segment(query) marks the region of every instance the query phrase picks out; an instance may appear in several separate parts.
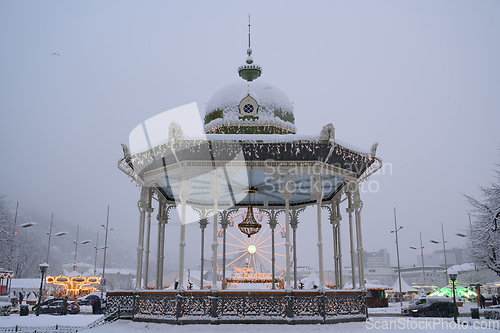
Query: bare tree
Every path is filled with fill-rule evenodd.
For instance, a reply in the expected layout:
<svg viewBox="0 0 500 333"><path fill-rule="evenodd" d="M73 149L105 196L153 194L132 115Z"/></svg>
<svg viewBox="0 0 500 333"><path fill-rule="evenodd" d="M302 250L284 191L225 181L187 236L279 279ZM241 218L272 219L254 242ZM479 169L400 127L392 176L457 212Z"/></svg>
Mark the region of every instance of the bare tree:
<svg viewBox="0 0 500 333"><path fill-rule="evenodd" d="M474 220L470 233L468 245L468 251L475 263L485 267L491 270L500 276L500 184L500 171L496 169L495 182L491 183L489 187L479 187L483 197L480 201L470 196L465 196L472 207L472 211Z"/></svg>

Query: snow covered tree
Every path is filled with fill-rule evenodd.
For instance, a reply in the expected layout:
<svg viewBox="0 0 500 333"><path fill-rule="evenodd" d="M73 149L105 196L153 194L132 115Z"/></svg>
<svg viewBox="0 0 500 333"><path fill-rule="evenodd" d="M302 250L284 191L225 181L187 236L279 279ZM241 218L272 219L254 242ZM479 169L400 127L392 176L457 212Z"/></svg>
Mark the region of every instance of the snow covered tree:
<svg viewBox="0 0 500 333"><path fill-rule="evenodd" d="M472 197L466 196L469 203L472 207L472 211L474 220L470 233L468 245L468 251L475 263L485 267L491 270L500 276L500 171L496 169L496 182L491 183L489 187L480 187L480 191L483 197L480 201Z"/></svg>
<svg viewBox="0 0 500 333"><path fill-rule="evenodd" d="M8 269L12 269L13 257L13 234L14 228L12 216L9 212L9 208L4 196L0 194L0 268Z"/></svg>
<svg viewBox="0 0 500 333"><path fill-rule="evenodd" d="M12 267L12 271L14 271L15 278L32 278L40 276L39 264L45 261L45 257L46 249L37 237L29 230L19 230L15 237L16 250Z"/></svg>
<svg viewBox="0 0 500 333"><path fill-rule="evenodd" d="M31 232L15 226L13 217L9 209L9 205L2 194L0 197L0 268L8 269L13 271L15 278L30 278L40 276L40 271L38 265L44 261L44 256L45 250L38 237ZM25 222L21 216L17 217L17 226Z"/></svg>

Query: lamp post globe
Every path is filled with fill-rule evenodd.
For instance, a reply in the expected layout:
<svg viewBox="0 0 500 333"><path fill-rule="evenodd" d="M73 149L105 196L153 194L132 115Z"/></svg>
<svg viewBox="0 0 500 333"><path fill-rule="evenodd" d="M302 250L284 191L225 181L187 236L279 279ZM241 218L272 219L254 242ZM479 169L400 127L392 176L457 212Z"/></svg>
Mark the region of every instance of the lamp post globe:
<svg viewBox="0 0 500 333"><path fill-rule="evenodd" d="M457 279L457 275L458 275L456 271L450 269L448 274L450 279L452 283L452 290L454 309L454 320L456 324L457 322L457 306L456 302L455 285Z"/></svg>
<svg viewBox="0 0 500 333"><path fill-rule="evenodd" d="M49 266L46 262L39 265L39 266L41 273L41 281L39 290L38 301L36 309L36 316L39 316L41 299L44 276Z"/></svg>

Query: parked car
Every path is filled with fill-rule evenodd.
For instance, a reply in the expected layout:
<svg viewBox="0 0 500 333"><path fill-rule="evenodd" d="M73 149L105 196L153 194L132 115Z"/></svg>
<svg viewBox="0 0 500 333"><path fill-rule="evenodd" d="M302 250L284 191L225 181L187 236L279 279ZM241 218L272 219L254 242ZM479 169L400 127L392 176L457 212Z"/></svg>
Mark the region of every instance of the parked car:
<svg viewBox="0 0 500 333"><path fill-rule="evenodd" d="M407 313L412 316L440 317L454 317L454 311L456 310L458 315L458 308L453 303L453 299L444 297L430 297L426 298L423 298L412 304L407 307Z"/></svg>
<svg viewBox="0 0 500 333"><path fill-rule="evenodd" d="M92 305L94 299L101 299L101 292L93 292L85 296L81 297L77 299L77 303L80 305ZM103 293L103 299L101 300L101 304L103 308L106 302L106 293Z"/></svg>
<svg viewBox="0 0 500 333"><path fill-rule="evenodd" d="M19 310L18 305L18 300L17 296L7 295L4 295L0 296L0 302L7 302L11 303L11 312L16 312Z"/></svg>
<svg viewBox="0 0 500 333"><path fill-rule="evenodd" d="M51 299L40 304L40 313L44 313L61 314L62 312L61 305L63 301L63 299ZM80 308L78 304L76 302L68 300L67 303L67 313L70 314L77 314L80 312ZM32 307L33 312L35 312L36 311L37 305L36 305Z"/></svg>
<svg viewBox="0 0 500 333"><path fill-rule="evenodd" d="M419 301L422 298L416 298L414 299L409 301L409 304L407 305L401 309L401 313L406 314L408 314L409 308L415 305L415 303Z"/></svg>

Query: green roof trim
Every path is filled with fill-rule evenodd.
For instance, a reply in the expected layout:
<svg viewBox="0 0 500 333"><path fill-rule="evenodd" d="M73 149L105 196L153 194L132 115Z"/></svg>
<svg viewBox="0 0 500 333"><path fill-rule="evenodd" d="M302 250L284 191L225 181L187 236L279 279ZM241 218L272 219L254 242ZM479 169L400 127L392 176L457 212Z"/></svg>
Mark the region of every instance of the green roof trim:
<svg viewBox="0 0 500 333"><path fill-rule="evenodd" d="M295 132L275 126L271 125L259 126L243 126L233 125L229 126L223 125L211 131L204 133L207 134L294 134Z"/></svg>
<svg viewBox="0 0 500 333"><path fill-rule="evenodd" d="M222 119L223 117L223 110L215 110L205 116L204 121L204 125L206 125L212 121L212 120L219 119L219 118Z"/></svg>
<svg viewBox="0 0 500 333"><path fill-rule="evenodd" d="M275 116L283 120L283 121L295 124L295 119L293 113L281 110L282 109L275 109L274 112Z"/></svg>

